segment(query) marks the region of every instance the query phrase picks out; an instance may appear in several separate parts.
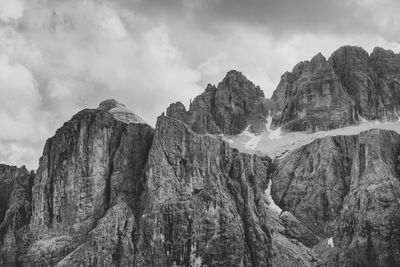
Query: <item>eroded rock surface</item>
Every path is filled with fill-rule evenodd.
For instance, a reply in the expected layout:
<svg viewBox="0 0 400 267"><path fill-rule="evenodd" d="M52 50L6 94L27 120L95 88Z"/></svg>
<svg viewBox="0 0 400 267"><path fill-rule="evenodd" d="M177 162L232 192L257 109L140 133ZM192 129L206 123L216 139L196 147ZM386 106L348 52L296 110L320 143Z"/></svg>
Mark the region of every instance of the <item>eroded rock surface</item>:
<svg viewBox="0 0 400 267"><path fill-rule="evenodd" d="M214 134L226 134L233 135L241 133L248 127L251 132L258 133L265 131L266 119L269 113L270 107L270 101L266 99L262 90L246 78L242 73L232 70L226 76L216 87L212 85L208 85L204 93L198 96L191 102L189 110L187 112L182 103L178 102L170 105L166 111L167 116L173 117L183 121L189 125L193 131L203 134L207 133Z"/></svg>
<svg viewBox="0 0 400 267"><path fill-rule="evenodd" d="M141 217L139 240L137 245L139 253L137 263L142 266L270 266L271 239L266 222L266 203L262 188L266 188L268 180L267 174L271 159L241 153L229 147L227 143L214 137L195 134L184 123L173 118L163 116L158 119L155 135L146 170L146 192L143 199L143 213Z"/></svg>
<svg viewBox="0 0 400 267"><path fill-rule="evenodd" d="M32 211L31 206L31 195L34 176L33 172L31 173L24 167L19 168L15 166L1 165L0 166L0 266L13 266L18 264L17 254L23 253L25 248L24 235L27 233L26 228L29 223Z"/></svg>
<svg viewBox="0 0 400 267"><path fill-rule="evenodd" d="M116 115L109 111L122 106L112 101L108 101L111 106L106 106L104 101L97 110L89 109L81 111L56 132L55 136L49 139L46 143L36 176L33 188L33 212L30 226L32 237L32 243L23 259L25 264L48 265L55 265L79 246L84 246L89 254L90 249L97 251L92 246L112 243L116 246L120 245L121 239L115 244L118 233L112 232L114 227L118 227L111 222L117 218L127 218L138 209L136 200L142 191L141 180L143 170L151 144L154 130L147 124L121 120L120 110ZM113 251L110 246L108 251L99 251L90 260L104 266L108 264ZM74 259L76 265L91 266L84 255L76 252L74 255L83 255ZM102 222L107 221L110 216L111 223L107 227L100 226ZM124 203L123 212L118 210L118 202ZM93 236L100 240L92 240ZM131 116L130 111L127 116Z"/></svg>
<svg viewBox="0 0 400 267"><path fill-rule="evenodd" d="M400 55L381 48L375 48L371 55L360 47L344 46L335 51L327 61L320 53L310 61L304 61L295 66L292 72L288 72L283 75L279 84L272 97L272 127L281 127L287 131L314 131L338 128L356 123L364 119L375 120L395 120L399 119L400 99Z"/></svg>
<svg viewBox="0 0 400 267"><path fill-rule="evenodd" d="M284 156L275 160L274 167L272 192L273 198L283 209L292 213L316 235L323 239L331 241L325 243L331 243L329 253L320 249L321 264L328 266L398 266L400 262L400 249L399 242L400 238L399 209L400 184L399 178L400 137L396 132L381 130L371 130L361 133L357 136L338 136L319 139Z"/></svg>

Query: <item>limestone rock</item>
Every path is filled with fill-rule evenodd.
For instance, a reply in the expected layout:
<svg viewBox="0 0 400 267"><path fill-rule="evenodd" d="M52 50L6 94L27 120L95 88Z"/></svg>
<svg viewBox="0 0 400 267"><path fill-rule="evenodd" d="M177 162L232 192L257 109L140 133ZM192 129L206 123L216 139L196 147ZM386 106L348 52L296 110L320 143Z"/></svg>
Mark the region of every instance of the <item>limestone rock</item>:
<svg viewBox="0 0 400 267"><path fill-rule="evenodd" d="M138 210L137 199L142 189L141 182L143 170L151 144L153 135L153 129L141 121L120 119L119 115L115 116L114 110L123 106L112 101L102 102L98 110L89 109L81 111L59 129L46 143L36 176L33 188L33 212L30 225L32 237L32 243L23 259L24 264L49 265L55 265L76 248L87 242L92 245L103 242L98 240L89 243L87 235L89 231L98 233L97 238L101 239L111 233L106 229L96 231L91 229L97 225L95 229L99 229L100 220L107 212L112 213L109 209L119 202L123 202L129 211L123 212L133 214ZM112 255L99 255L97 259L91 259L99 264L106 264ZM114 224L109 224L108 228L118 227ZM76 258L76 263L83 259Z"/></svg>
<svg viewBox="0 0 400 267"><path fill-rule="evenodd" d="M100 219L95 227L89 232L85 242L68 255L61 261L56 266L133 266L134 262L134 248L131 234L135 225L134 217L128 206L125 202L118 202L106 212L106 214Z"/></svg>
<svg viewBox="0 0 400 267"><path fill-rule="evenodd" d="M279 203L282 209L290 212L318 236L326 240L330 239L331 245L325 240L325 250L317 249L320 253L319 257L321 266L398 266L400 262L400 219L398 211L400 191L399 172L400 144L400 135L392 131L380 130L370 130L355 136L346 136L326 137L315 141L292 152L274 161L272 195L274 200Z"/></svg>
<svg viewBox="0 0 400 267"><path fill-rule="evenodd" d="M262 90L247 79L242 73L233 70L228 72L225 78L216 87L212 85L208 85L205 92L195 98L190 106L188 112L181 103L172 104L167 110L167 116L173 117L183 121L192 127L190 128L197 133L224 134L234 135L243 132L248 126L250 131L255 133L259 133L265 130L266 119L269 113L270 105L269 100L266 99Z"/></svg>
<svg viewBox="0 0 400 267"><path fill-rule="evenodd" d="M397 120L400 115L398 111L400 107L400 55L377 47L370 55L360 47L344 46L335 51L327 61L320 53L310 61L302 62L295 66L292 72L285 73L281 78L280 82L272 97L272 113L273 119L272 124L273 128L280 127L287 131L311 131L328 130L358 123L361 119L378 120Z"/></svg>
<svg viewBox="0 0 400 267"><path fill-rule="evenodd" d="M107 111L107 112L112 114L114 118L120 121L127 123L147 123L142 118L134 113L130 110L125 107L126 106L122 104L113 99L109 99L102 102L100 104L98 108L100 110Z"/></svg>
<svg viewBox="0 0 400 267"><path fill-rule="evenodd" d="M137 246L138 250L137 265L142 266L270 266L271 239L266 221L266 198L262 190L268 183L267 174L271 159L241 153L229 147L226 142L210 136L194 134L183 122L170 117L160 116L157 122L156 131L146 169L146 190L142 201L143 209Z"/></svg>
<svg viewBox="0 0 400 267"><path fill-rule="evenodd" d="M33 172L29 173L25 167L18 168L15 166L9 166L1 164L0 167L0 265L5 266L13 266L18 264L17 256L24 250L24 235L31 216L31 195L34 176Z"/></svg>

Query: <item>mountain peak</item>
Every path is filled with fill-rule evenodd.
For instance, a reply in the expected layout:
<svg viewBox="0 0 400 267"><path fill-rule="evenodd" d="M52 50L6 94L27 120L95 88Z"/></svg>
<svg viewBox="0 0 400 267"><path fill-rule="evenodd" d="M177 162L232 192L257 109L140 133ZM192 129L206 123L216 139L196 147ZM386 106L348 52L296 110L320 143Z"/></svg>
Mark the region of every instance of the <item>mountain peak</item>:
<svg viewBox="0 0 400 267"><path fill-rule="evenodd" d="M231 80L244 81L248 81L248 79L239 71L235 70L232 70L228 71L224 79L225 80Z"/></svg>
<svg viewBox="0 0 400 267"><path fill-rule="evenodd" d="M121 104L117 101L114 99L108 99L103 101L102 101L99 105L98 109L101 110L108 111L118 106L125 106Z"/></svg>
<svg viewBox="0 0 400 267"><path fill-rule="evenodd" d="M98 110L102 110L112 114L114 118L125 123L146 123L145 120L140 117L130 110L124 105L120 103L114 99L109 99L102 101L99 105Z"/></svg>

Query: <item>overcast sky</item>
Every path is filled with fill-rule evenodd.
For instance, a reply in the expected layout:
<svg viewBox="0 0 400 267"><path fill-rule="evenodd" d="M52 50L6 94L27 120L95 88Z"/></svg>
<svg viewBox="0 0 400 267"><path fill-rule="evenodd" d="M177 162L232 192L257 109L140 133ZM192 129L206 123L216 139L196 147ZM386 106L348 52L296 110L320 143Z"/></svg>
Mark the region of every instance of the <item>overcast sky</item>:
<svg viewBox="0 0 400 267"><path fill-rule="evenodd" d="M36 169L46 139L77 111L87 107L95 108L104 99L115 98L153 125L158 115L171 103L179 100L187 105L190 99L202 92L208 83L217 84L231 68L239 70L263 89L267 97L271 96L279 81L281 75L300 61L309 59L320 51L327 57L340 46L348 44L362 46L369 52L377 45L400 53L400 1L396 0L245 0L45 0L0 0L0 163L26 165L31 169Z"/></svg>

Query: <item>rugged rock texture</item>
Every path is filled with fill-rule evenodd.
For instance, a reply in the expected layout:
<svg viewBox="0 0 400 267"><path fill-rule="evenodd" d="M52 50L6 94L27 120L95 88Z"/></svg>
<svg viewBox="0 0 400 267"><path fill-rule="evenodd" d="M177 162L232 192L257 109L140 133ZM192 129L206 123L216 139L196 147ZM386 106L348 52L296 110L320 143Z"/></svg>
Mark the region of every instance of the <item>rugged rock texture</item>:
<svg viewBox="0 0 400 267"><path fill-rule="evenodd" d="M183 122L167 116L161 116L158 120L154 139L145 173L146 187L142 200L143 212L141 216L137 247L138 254L136 263L140 266L313 266L316 262L309 249L299 242L288 239L285 235L286 229L277 213L270 208L271 204L265 191L268 185L271 160L267 157L245 154L229 147L228 143L209 135L199 135L193 132Z"/></svg>
<svg viewBox="0 0 400 267"><path fill-rule="evenodd" d="M159 116L155 131L138 116L113 99L102 102L98 109L87 109L80 112L67 122L46 142L37 173L30 173L25 169L0 165L0 266L332 266L400 266L400 135L390 131L372 130L353 136L334 136L320 139L274 159L239 152L214 134L238 134L247 129L255 133L264 131L270 104L261 91L237 71L230 71L217 87L209 85L204 93L194 99L188 112L179 101L169 107L166 115ZM378 48L370 55L356 46L338 49L327 61L321 54L297 65L291 73L286 73L273 97L273 125L290 131L330 129L356 123L361 119L396 119L398 115L400 56Z"/></svg>
<svg viewBox="0 0 400 267"><path fill-rule="evenodd" d="M288 72L283 75L279 84L272 97L272 127L281 127L287 131L315 131L332 129L354 124L363 119L395 120L399 119L400 99L400 55L380 48L375 48L371 55L359 47L346 46L339 48L327 61L320 53L310 61L302 62L295 66L292 72Z"/></svg>
<svg viewBox="0 0 400 267"><path fill-rule="evenodd" d="M18 168L14 166L0 165L0 266L12 266L17 264L17 256L24 248L24 243L22 239L26 231L26 226L29 222L31 215L31 196L34 174L27 171L25 167Z"/></svg>
<svg viewBox="0 0 400 267"><path fill-rule="evenodd" d="M167 116L173 117L183 121L192 127L190 128L197 133L224 134L234 135L242 132L248 127L251 132L259 133L265 130L266 119L269 113L270 106L270 102L266 99L262 90L247 79L242 73L232 70L226 76L217 86L208 85L204 93L196 97L190 105L189 111L186 110L182 103L178 102L170 105L166 111Z"/></svg>
<svg viewBox="0 0 400 267"><path fill-rule="evenodd" d="M172 118L163 116L158 119L155 135L146 170L146 192L143 199L143 212L141 218L141 227L137 246L139 254L137 260L138 266L270 266L271 238L266 223L266 203L262 188L266 188L268 180L267 173L271 159L240 153L236 150L231 149L227 143L213 137L194 134L184 123Z"/></svg>
<svg viewBox="0 0 400 267"><path fill-rule="evenodd" d="M5 173L1 189L10 200L3 224L7 226L7 236L3 238L1 263L6 266L268 266L313 266L316 261L310 248L301 243L304 225L292 217L283 220L271 207L270 196L264 192L269 182L270 158L240 153L219 138L195 133L183 122L170 117L162 116L158 119L156 133L145 123L125 123L108 111L120 105L112 100L101 104L98 110L89 109L81 111L65 124L46 143L35 179L24 169L16 169Z"/></svg>
<svg viewBox="0 0 400 267"><path fill-rule="evenodd" d="M285 210L289 211L317 236L323 239L333 237L332 242L334 246L327 252L323 252L316 247L315 251L323 259L320 263L325 266L400 266L400 221L399 208L400 184L399 179L400 137L396 132L381 130L371 130L356 136L338 136L319 139L285 156L274 161L273 181L272 190L273 199Z"/></svg>
<svg viewBox="0 0 400 267"><path fill-rule="evenodd" d="M151 144L153 135L153 129L145 123L126 123L120 120L121 114L114 115L115 105L114 101L102 102L98 110L83 110L76 115L61 128L46 143L33 188L33 212L30 226L32 237L32 243L29 248L26 255L22 258L23 264L54 265L79 246L85 249L85 253L93 251L93 257L89 259L85 255L75 251L75 255L82 255L74 258L75 265L92 266L87 261L105 266L114 258L113 253L119 253L119 246L124 247L125 241L118 239L120 234L124 227L132 227L132 221L130 217L138 209L136 199L142 190L141 179L143 170ZM120 219L117 223L130 222L116 230L115 219ZM107 245L107 250L99 249L100 245ZM108 225L103 226L108 220L112 222ZM132 117L130 113L122 117Z"/></svg>
<svg viewBox="0 0 400 267"><path fill-rule="evenodd" d="M353 154L356 148L357 136L336 136L319 139L292 152L282 158L279 158L275 161L276 167L273 179L272 191L274 199L279 206L283 209L291 212L297 217L304 222L319 235L329 234L330 230L329 226L338 216L342 208L343 200L348 191Z"/></svg>

